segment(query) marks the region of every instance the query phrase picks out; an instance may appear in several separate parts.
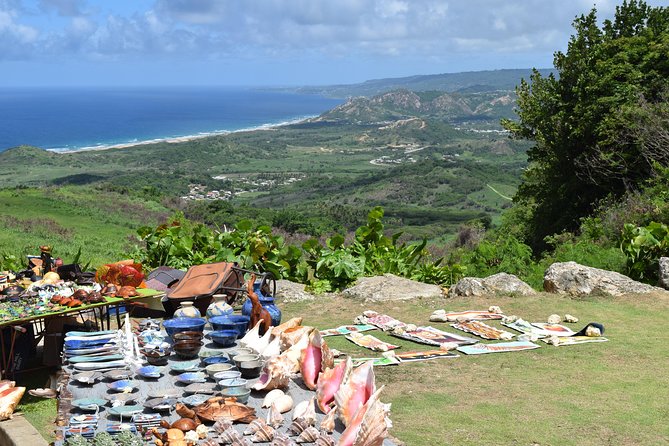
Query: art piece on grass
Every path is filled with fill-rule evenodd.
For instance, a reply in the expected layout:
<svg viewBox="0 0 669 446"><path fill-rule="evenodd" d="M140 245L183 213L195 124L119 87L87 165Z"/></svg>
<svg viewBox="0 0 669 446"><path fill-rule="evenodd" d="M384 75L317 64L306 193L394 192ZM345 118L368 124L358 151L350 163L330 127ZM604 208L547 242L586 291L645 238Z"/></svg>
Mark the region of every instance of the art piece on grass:
<svg viewBox="0 0 669 446"><path fill-rule="evenodd" d="M406 362L412 362L443 358L456 358L460 356L455 353L450 351L438 350L430 350L428 351L406 352L396 354L395 357L399 359L401 363Z"/></svg>
<svg viewBox="0 0 669 446"><path fill-rule="evenodd" d="M376 329L376 327L372 325L364 324L358 325L345 325L330 329L321 330L320 333L322 337L340 335L347 335L351 333L362 332Z"/></svg>
<svg viewBox="0 0 669 446"><path fill-rule="evenodd" d="M518 319L512 322L502 322L502 326L503 325L521 333L528 335L535 336L539 338L550 336L551 332L534 326L534 325L522 319Z"/></svg>
<svg viewBox="0 0 669 446"><path fill-rule="evenodd" d="M576 333L569 328L563 325L558 324L540 323L532 323L533 326L545 331L547 336L572 336Z"/></svg>
<svg viewBox="0 0 669 446"><path fill-rule="evenodd" d="M367 362L373 361L373 367L382 366L395 365L399 365L400 363L399 359L396 358L395 355L389 355L388 357L368 358L351 358L352 363L353 367L357 367ZM343 360L336 360L336 364L337 363Z"/></svg>
<svg viewBox="0 0 669 446"><path fill-rule="evenodd" d="M462 321L450 325L454 328L477 335L485 339L494 340L511 340L514 336L512 333L492 327L482 322L476 321Z"/></svg>
<svg viewBox="0 0 669 446"><path fill-rule="evenodd" d="M400 332L401 331L390 333L394 336L420 343L430 345L439 346L445 343L454 343L460 345L469 345L478 342L478 340L471 338L443 331L429 326L424 327L417 327L416 330Z"/></svg>
<svg viewBox="0 0 669 446"><path fill-rule="evenodd" d="M359 346L375 351L379 351L384 352L398 348L399 346L384 342L377 338L373 336L369 335L364 335L360 333L352 333L345 338Z"/></svg>
<svg viewBox="0 0 669 446"><path fill-rule="evenodd" d="M357 317L354 322L356 324L370 324L384 331L391 331L400 328L406 328L407 324L387 315L376 312L371 310L363 311L363 314Z"/></svg>
<svg viewBox="0 0 669 446"><path fill-rule="evenodd" d="M520 351L538 348L541 346L528 341L515 341L511 342L491 344L483 344L481 343L469 346L462 346L457 348L457 350L468 355L474 355L491 353L508 352Z"/></svg>
<svg viewBox="0 0 669 446"><path fill-rule="evenodd" d="M579 344L595 342L605 342L609 340L605 337L601 337L579 336L575 335L570 337L562 336L561 337L555 336L548 338L542 339L542 341L548 344L556 346L576 345Z"/></svg>
<svg viewBox="0 0 669 446"><path fill-rule="evenodd" d="M482 311L470 310L458 312L447 312L444 310L437 310L430 316L429 320L435 322L454 322L464 320L495 320L502 319L503 315L504 314L487 311Z"/></svg>

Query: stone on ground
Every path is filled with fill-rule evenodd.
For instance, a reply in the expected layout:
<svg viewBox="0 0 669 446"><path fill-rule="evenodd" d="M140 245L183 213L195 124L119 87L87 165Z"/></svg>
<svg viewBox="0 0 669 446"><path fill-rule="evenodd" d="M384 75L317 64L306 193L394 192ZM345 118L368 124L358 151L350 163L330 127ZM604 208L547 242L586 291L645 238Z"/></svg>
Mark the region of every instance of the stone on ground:
<svg viewBox="0 0 669 446"><path fill-rule="evenodd" d="M283 280L277 280L277 286L276 297L284 302L296 302L308 300L314 300L316 297L312 294L306 291L305 290L305 285L282 279Z"/></svg>
<svg viewBox="0 0 669 446"><path fill-rule="evenodd" d="M352 298L368 301L384 301L407 300L422 298L443 298L443 293L440 286L427 284L389 274L385 274L382 276L366 277L358 279L353 287L348 288L343 291L343 297Z"/></svg>
<svg viewBox="0 0 669 446"><path fill-rule="evenodd" d="M508 294L533 295L537 293L533 288L514 275L505 273L500 273L484 278L466 277L462 279L455 285L449 289L448 297L461 297L480 296L494 294Z"/></svg>
<svg viewBox="0 0 669 446"><path fill-rule="evenodd" d="M659 260L659 275L658 286L669 290L669 257L661 257Z"/></svg>
<svg viewBox="0 0 669 446"><path fill-rule="evenodd" d="M615 296L626 294L641 294L657 292L666 292L663 289L635 281L619 273L586 266L572 262L554 263L544 273L544 290L551 293L578 295L588 295L594 293L600 293Z"/></svg>

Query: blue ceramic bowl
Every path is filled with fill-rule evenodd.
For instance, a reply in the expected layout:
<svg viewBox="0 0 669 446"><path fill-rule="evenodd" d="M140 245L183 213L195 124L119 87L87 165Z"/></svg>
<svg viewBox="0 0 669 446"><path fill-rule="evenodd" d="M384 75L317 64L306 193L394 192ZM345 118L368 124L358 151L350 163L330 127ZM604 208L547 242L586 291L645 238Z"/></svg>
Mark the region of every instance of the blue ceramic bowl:
<svg viewBox="0 0 669 446"><path fill-rule="evenodd" d="M202 383L206 382L207 375L202 372L187 372L181 374L177 376L177 381L181 382L185 384L198 383Z"/></svg>
<svg viewBox="0 0 669 446"><path fill-rule="evenodd" d="M159 379L162 374L162 368L151 365L147 366L141 367L137 369L137 374L145 378L152 379Z"/></svg>
<svg viewBox="0 0 669 446"><path fill-rule="evenodd" d="M174 334L182 332L189 331L203 332L206 321L204 318L195 318L180 317L176 318L170 319L163 321L163 326L171 339Z"/></svg>
<svg viewBox="0 0 669 446"><path fill-rule="evenodd" d="M215 364L225 364L232 363L231 359L225 356L210 356L202 359L202 362L207 366Z"/></svg>
<svg viewBox="0 0 669 446"><path fill-rule="evenodd" d="M237 338L243 337L247 330L250 319L250 316L238 315L225 315L223 316L217 316L210 319L209 321L212 327L215 331L226 330L236 330L238 333Z"/></svg>
<svg viewBox="0 0 669 446"><path fill-rule="evenodd" d="M234 330L219 330L210 332L209 336L212 340L215 343L219 346L224 348L234 346L238 335L238 331L233 329Z"/></svg>

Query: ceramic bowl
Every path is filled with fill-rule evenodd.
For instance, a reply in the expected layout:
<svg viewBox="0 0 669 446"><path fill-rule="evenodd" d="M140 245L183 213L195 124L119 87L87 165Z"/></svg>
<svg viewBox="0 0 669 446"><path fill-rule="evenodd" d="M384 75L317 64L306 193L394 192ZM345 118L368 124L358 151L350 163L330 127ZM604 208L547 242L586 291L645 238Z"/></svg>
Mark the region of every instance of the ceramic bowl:
<svg viewBox="0 0 669 446"><path fill-rule="evenodd" d="M203 361L208 358L217 357L226 357L226 353L225 352L220 350L215 350L208 349L204 350L201 350L198 355L201 360Z"/></svg>
<svg viewBox="0 0 669 446"><path fill-rule="evenodd" d="M193 383L183 388L183 392L187 394L214 394L216 390L216 384L210 383Z"/></svg>
<svg viewBox="0 0 669 446"><path fill-rule="evenodd" d="M168 411L174 408L176 404L176 399L172 398L152 398L144 401L144 407L156 411Z"/></svg>
<svg viewBox="0 0 669 446"><path fill-rule="evenodd" d="M191 372L200 370L199 364L199 360L193 360L189 361L176 361L171 363L170 366L171 371L180 373L183 372L191 371Z"/></svg>
<svg viewBox="0 0 669 446"><path fill-rule="evenodd" d="M151 365L147 366L141 367L137 369L137 374L142 377L148 379L159 379L163 372L162 368Z"/></svg>
<svg viewBox="0 0 669 446"><path fill-rule="evenodd" d="M116 381L119 380L126 380L132 376L132 374L129 370L119 369L115 369L106 372L103 374L105 378Z"/></svg>
<svg viewBox="0 0 669 446"><path fill-rule="evenodd" d="M148 398L167 398L171 399L180 397L182 393L180 389L172 388L154 388L148 391Z"/></svg>
<svg viewBox="0 0 669 446"><path fill-rule="evenodd" d="M112 406L119 405L123 405L137 400L139 396L138 393L134 395L130 393L113 393L115 394L105 395L105 398L110 402Z"/></svg>
<svg viewBox="0 0 669 446"><path fill-rule="evenodd" d="M169 336L172 337L174 334L182 332L193 331L202 332L206 323L206 319L202 318L177 317L177 318L170 319L163 321L163 326Z"/></svg>
<svg viewBox="0 0 669 446"><path fill-rule="evenodd" d="M185 340L201 341L204 336L204 332L194 331L186 331L177 333L171 336L174 342Z"/></svg>
<svg viewBox="0 0 669 446"><path fill-rule="evenodd" d="M243 361L240 365L239 369L241 373L242 378L251 379L259 377L263 366L262 362L256 360L251 361Z"/></svg>
<svg viewBox="0 0 669 446"><path fill-rule="evenodd" d="M232 364L233 366L232 361L229 357L225 356L210 356L202 358L202 362L207 366L215 364Z"/></svg>
<svg viewBox="0 0 669 446"><path fill-rule="evenodd" d="M95 371L88 371L84 372L80 372L72 375L72 379L82 384L87 385L93 385L99 380L103 378L103 374L99 372Z"/></svg>
<svg viewBox="0 0 669 446"><path fill-rule="evenodd" d="M216 373L222 372L224 371L228 371L234 368L234 365L229 363L223 363L219 364L214 364L206 366L205 369L206 373L211 377L214 377Z"/></svg>
<svg viewBox="0 0 669 446"><path fill-rule="evenodd" d="M241 372L237 370L230 370L228 371L220 372L216 373L213 377L216 382L218 382L222 380L229 379L241 378Z"/></svg>
<svg viewBox="0 0 669 446"><path fill-rule="evenodd" d="M177 376L177 381L185 384L198 383L202 383L206 382L207 375L202 372L187 372L181 374Z"/></svg>
<svg viewBox="0 0 669 446"><path fill-rule="evenodd" d="M173 345L173 349L177 356L181 358L186 359L196 358L200 350L203 345L203 343L199 341L178 341Z"/></svg>
<svg viewBox="0 0 669 446"><path fill-rule="evenodd" d="M108 384L108 388L113 391L118 392L129 393L133 392L136 388L133 382L128 380L119 380Z"/></svg>
<svg viewBox="0 0 669 446"><path fill-rule="evenodd" d="M224 348L231 347L235 344L237 338L238 332L234 330L219 330L210 332L208 335L213 342L219 346Z"/></svg>
<svg viewBox="0 0 669 446"><path fill-rule="evenodd" d="M241 363L243 362L254 361L258 361L259 359L259 355L253 354L241 354L237 355L232 358L238 368L240 368Z"/></svg>
<svg viewBox="0 0 669 446"><path fill-rule="evenodd" d="M189 396L182 398L181 401L184 404L190 407L196 406L201 404L203 403L210 398L211 398L211 394L193 394Z"/></svg>
<svg viewBox="0 0 669 446"><path fill-rule="evenodd" d="M248 401L251 391L250 389L237 387L230 388L221 390L221 394L224 398L231 397L235 397L239 403L246 404Z"/></svg>
<svg viewBox="0 0 669 446"><path fill-rule="evenodd" d="M90 412L97 412L102 405L103 407L106 403L106 400L97 398L83 398L81 399L76 399L72 401L72 405L78 408L83 411Z"/></svg>
<svg viewBox="0 0 669 446"><path fill-rule="evenodd" d="M144 407L140 405L126 405L120 406L113 407L107 411L109 415L111 415L125 418L130 417L135 414L143 412Z"/></svg>
<svg viewBox="0 0 669 446"><path fill-rule="evenodd" d="M236 387L247 388L248 381L243 378L235 378L233 379L225 379L218 382L219 387L223 390Z"/></svg>
<svg viewBox="0 0 669 446"><path fill-rule="evenodd" d="M215 330L237 330L237 338L241 338L246 333L250 319L250 316L238 315L225 315L223 316L218 316L208 319L214 331Z"/></svg>
<svg viewBox="0 0 669 446"><path fill-rule="evenodd" d="M227 353L230 358L234 358L234 356L246 354L256 354L256 353L253 349L245 347L240 347L233 350L227 352Z"/></svg>

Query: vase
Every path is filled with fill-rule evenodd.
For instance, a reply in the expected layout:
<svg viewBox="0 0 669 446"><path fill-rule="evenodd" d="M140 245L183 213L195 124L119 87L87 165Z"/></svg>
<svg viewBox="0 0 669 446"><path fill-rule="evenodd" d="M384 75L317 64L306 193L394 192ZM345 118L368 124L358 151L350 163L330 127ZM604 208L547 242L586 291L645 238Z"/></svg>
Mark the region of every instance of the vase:
<svg viewBox="0 0 669 446"><path fill-rule="evenodd" d="M281 320L281 311L276 305L273 297L269 296L264 296L260 290L260 284L256 283L254 286L254 290L257 295L262 306L267 310L270 315L272 322L272 326L276 326L280 324ZM252 302L248 297L243 305L242 310L242 314L246 316L250 316L252 307Z"/></svg>
<svg viewBox="0 0 669 446"><path fill-rule="evenodd" d="M180 306L174 313L174 317L182 317L197 318L201 317L200 311L195 307L193 302L189 301L181 302Z"/></svg>
<svg viewBox="0 0 669 446"><path fill-rule="evenodd" d="M213 297L214 301L207 307L206 314L208 319L218 316L228 315L233 313L233 307L227 303L227 294L214 294Z"/></svg>

